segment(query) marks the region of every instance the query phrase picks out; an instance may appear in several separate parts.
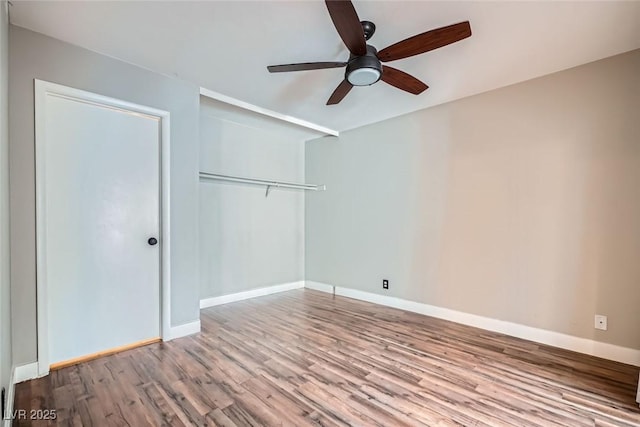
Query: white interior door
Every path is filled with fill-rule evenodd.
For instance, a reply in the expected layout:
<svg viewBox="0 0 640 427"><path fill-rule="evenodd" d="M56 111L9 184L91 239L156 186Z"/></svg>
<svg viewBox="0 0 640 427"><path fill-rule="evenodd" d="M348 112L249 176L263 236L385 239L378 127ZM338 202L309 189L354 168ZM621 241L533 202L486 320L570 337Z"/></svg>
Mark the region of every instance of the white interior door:
<svg viewBox="0 0 640 427"><path fill-rule="evenodd" d="M45 91L37 103L37 149L39 282L38 289L46 293L46 327L48 354L38 357L52 364L155 338L160 337L160 242L153 244L152 238L160 240L160 176L161 118L79 97L65 96Z"/></svg>

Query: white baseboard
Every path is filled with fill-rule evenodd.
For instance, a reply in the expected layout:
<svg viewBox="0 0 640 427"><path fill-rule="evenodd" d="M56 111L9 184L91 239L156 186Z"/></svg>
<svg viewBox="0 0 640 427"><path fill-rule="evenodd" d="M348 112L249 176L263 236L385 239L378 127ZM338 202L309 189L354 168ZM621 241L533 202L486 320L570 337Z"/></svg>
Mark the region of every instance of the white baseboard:
<svg viewBox="0 0 640 427"><path fill-rule="evenodd" d="M15 383L16 385L15 376L15 366L13 366L11 370L10 376L6 398L6 403L5 412L2 416L3 423L3 427L11 427L15 396Z"/></svg>
<svg viewBox="0 0 640 427"><path fill-rule="evenodd" d="M272 294L305 287L305 281L298 281L296 282L287 283L266 287L260 288L242 292L226 295L203 299L200 302L200 307L201 309L229 303Z"/></svg>
<svg viewBox="0 0 640 427"><path fill-rule="evenodd" d="M4 418L2 418L3 423L3 427L11 427L12 423L12 416L14 408L15 394L15 385L22 382L37 378L39 377L38 372L38 363L35 362L30 363L12 367L9 382L8 391L7 389L5 414L1 414Z"/></svg>
<svg viewBox="0 0 640 427"><path fill-rule="evenodd" d="M198 320L193 322L171 327L167 334L163 334L163 341L168 341L190 335L197 333L201 331L201 324L200 320Z"/></svg>
<svg viewBox="0 0 640 427"><path fill-rule="evenodd" d="M38 362L33 362L31 363L25 364L13 367L15 371L14 374L14 384L20 383L26 381L37 378L40 376L38 372Z"/></svg>
<svg viewBox="0 0 640 427"><path fill-rule="evenodd" d="M335 293L335 288L334 286L319 282L311 281L305 281L305 288L322 292L333 294Z"/></svg>
<svg viewBox="0 0 640 427"><path fill-rule="evenodd" d="M343 287L335 287L335 295L347 297L417 313L455 322L536 342L624 363L640 367L640 350L624 347L583 338L515 323L416 302ZM313 285L308 288L319 290L333 288L332 285L313 282Z"/></svg>

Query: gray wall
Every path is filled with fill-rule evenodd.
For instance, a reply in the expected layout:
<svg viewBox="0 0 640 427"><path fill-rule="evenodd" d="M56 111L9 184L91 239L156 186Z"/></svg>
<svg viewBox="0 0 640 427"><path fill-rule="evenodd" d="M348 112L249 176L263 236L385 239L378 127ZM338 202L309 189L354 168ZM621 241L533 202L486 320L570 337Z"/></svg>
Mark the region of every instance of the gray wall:
<svg viewBox="0 0 640 427"><path fill-rule="evenodd" d="M36 361L35 211L34 170L34 118L33 79L37 78L168 111L171 115L171 285L171 321L175 326L199 319L198 266L198 186L197 188L199 88L191 84L154 73L18 27L10 26L10 84L9 91L10 123L10 194L12 223L11 230L11 269L13 348L14 363L18 364Z"/></svg>
<svg viewBox="0 0 640 427"><path fill-rule="evenodd" d="M10 285L9 208L9 182L8 133L8 28L7 5L6 1L0 1L0 8L0 387L8 389L12 364L10 317Z"/></svg>
<svg viewBox="0 0 640 427"><path fill-rule="evenodd" d="M274 189L265 199L265 187L243 184L202 181L200 185L200 268L201 298L214 297L272 285L304 280L304 191ZM293 133L284 125L277 127L253 123L250 111L233 118L220 112L214 102L203 100L200 123L200 167L202 171L228 175L293 182L304 182L304 143L299 134Z"/></svg>
<svg viewBox="0 0 640 427"><path fill-rule="evenodd" d="M407 299L632 348L640 350L640 115L640 50L343 133L340 137L315 140L306 144L306 180L326 182L330 191L306 196L306 279ZM595 313L609 316L609 331L595 331L593 325ZM390 290L382 291L381 279L390 279Z"/></svg>

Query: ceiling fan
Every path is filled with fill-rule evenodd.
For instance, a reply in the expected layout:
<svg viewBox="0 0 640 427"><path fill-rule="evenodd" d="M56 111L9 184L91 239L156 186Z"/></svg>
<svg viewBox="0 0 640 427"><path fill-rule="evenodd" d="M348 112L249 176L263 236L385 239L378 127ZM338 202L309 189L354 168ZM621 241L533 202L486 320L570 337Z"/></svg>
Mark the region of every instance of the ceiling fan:
<svg viewBox="0 0 640 427"><path fill-rule="evenodd" d="M366 43L374 34L376 27L374 23L369 21L360 21L351 0L324 0L337 31L350 53L349 61L343 62L318 62L277 65L267 66L268 71L272 73L346 67L345 78L338 86L327 101L327 105L338 104L354 86L369 86L381 80L395 87L416 95L421 93L429 87L416 78L402 71L382 64L382 62L388 62L405 58L424 53L450 44L471 36L471 27L468 21L463 22L425 32L406 39L385 48L378 52L375 47Z"/></svg>

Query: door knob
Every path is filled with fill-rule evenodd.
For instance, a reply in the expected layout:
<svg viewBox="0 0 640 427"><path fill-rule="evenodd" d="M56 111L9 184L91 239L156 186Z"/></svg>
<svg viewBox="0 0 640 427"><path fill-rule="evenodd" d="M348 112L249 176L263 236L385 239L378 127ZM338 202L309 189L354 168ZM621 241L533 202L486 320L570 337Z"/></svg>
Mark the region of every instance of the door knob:
<svg viewBox="0 0 640 427"><path fill-rule="evenodd" d="M157 244L158 242L158 240L156 238L152 237L148 239L148 244L152 246Z"/></svg>

